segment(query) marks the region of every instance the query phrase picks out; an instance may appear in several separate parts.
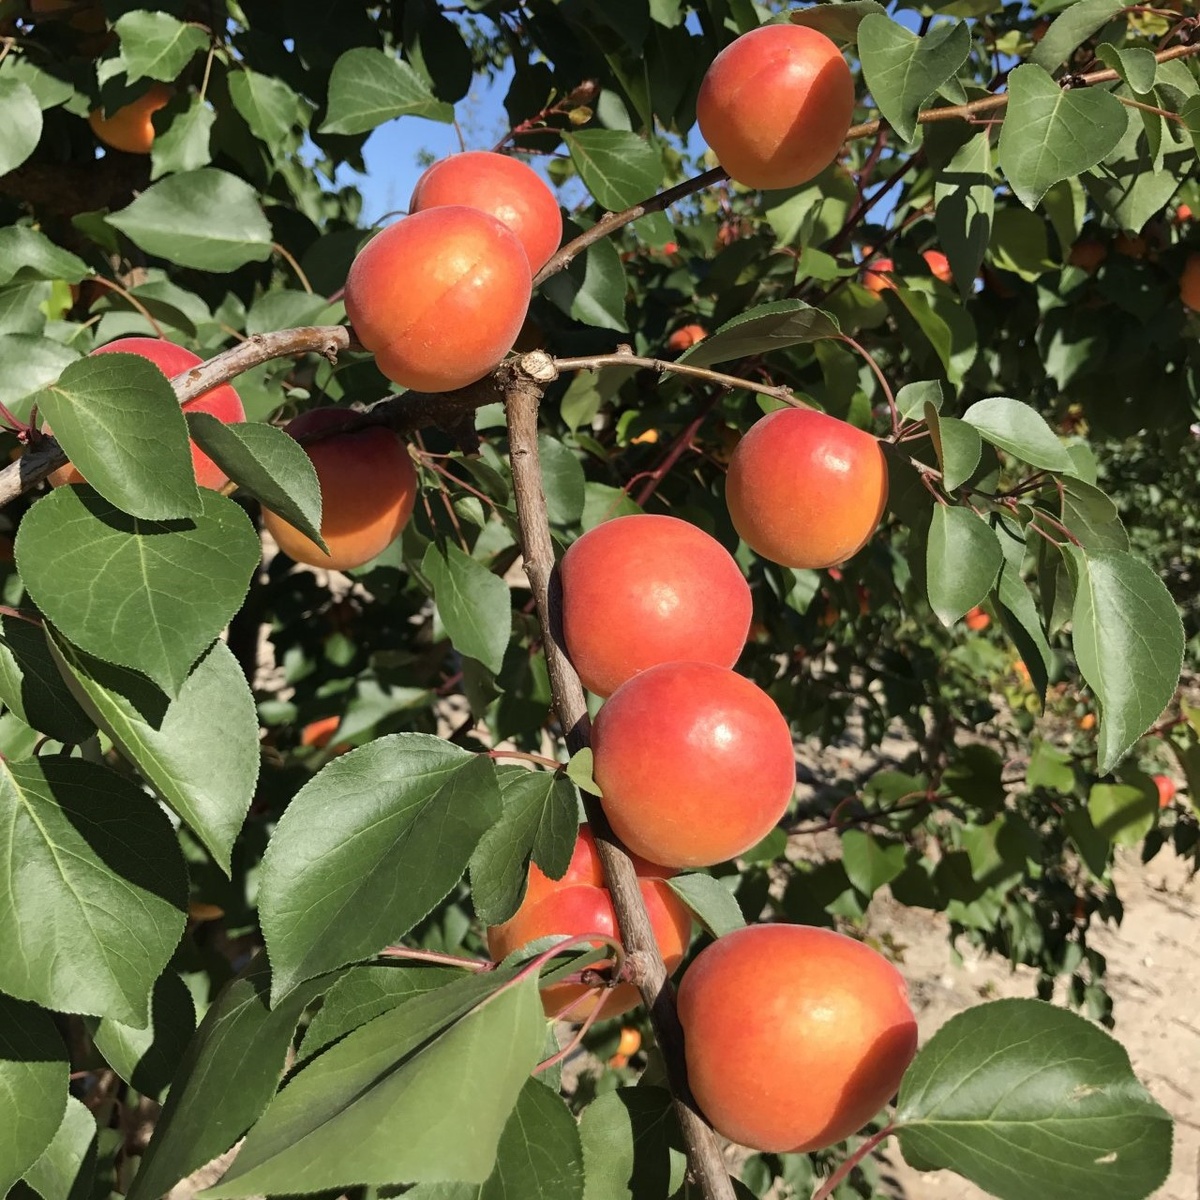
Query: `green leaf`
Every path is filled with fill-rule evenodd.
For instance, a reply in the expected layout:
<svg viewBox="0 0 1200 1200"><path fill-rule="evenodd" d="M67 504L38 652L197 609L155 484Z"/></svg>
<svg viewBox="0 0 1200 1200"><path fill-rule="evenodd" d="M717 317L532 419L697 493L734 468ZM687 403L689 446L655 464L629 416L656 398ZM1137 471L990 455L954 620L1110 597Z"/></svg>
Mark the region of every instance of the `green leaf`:
<svg viewBox="0 0 1200 1200"><path fill-rule="evenodd" d="M76 283L93 273L86 263L75 255L58 246L42 233L26 226L10 225L0 230L0 284L39 279L61 279L69 283Z"/></svg>
<svg viewBox="0 0 1200 1200"><path fill-rule="evenodd" d="M1153 88L1158 65L1153 51L1144 47L1119 48L1106 41L1096 48L1097 58L1120 75L1121 79L1138 95L1148 94Z"/></svg>
<svg viewBox="0 0 1200 1200"><path fill-rule="evenodd" d="M836 319L830 314L797 300L784 300L755 307L726 322L705 340L694 345L680 359L692 366L707 366L714 363L765 353L827 338L839 338L841 333Z"/></svg>
<svg viewBox="0 0 1200 1200"><path fill-rule="evenodd" d="M301 1012L333 981L329 976L298 988L272 1010L268 1003L270 976L265 954L259 955L218 994L176 1068L170 1091L126 1200L156 1200L191 1172L228 1150L264 1110L278 1086Z"/></svg>
<svg viewBox="0 0 1200 1200"><path fill-rule="evenodd" d="M995 185L991 145L987 134L983 133L968 140L956 153L939 175L935 187L935 222L939 240L948 258L956 285L961 293L969 296L990 241L995 205Z"/></svg>
<svg viewBox="0 0 1200 1200"><path fill-rule="evenodd" d="M542 482L549 522L554 525L572 525L579 521L582 514L585 497L585 478L583 468L575 454L560 441L543 432L538 438Z"/></svg>
<svg viewBox="0 0 1200 1200"><path fill-rule="evenodd" d="M744 926L746 922L740 907L729 888L722 882L707 874L697 872L673 876L666 880L669 887L689 908L701 924L717 938Z"/></svg>
<svg viewBox="0 0 1200 1200"><path fill-rule="evenodd" d="M541 1050L546 1030L536 978L529 976L478 1002L497 986L492 972L478 973L413 1000L355 1030L304 1067L280 1093L250 1133L222 1182L200 1194L207 1200L370 1184L455 1180L482 1184L493 1169L502 1132Z"/></svg>
<svg viewBox="0 0 1200 1200"><path fill-rule="evenodd" d="M1063 480L1061 520L1077 538L1085 550L1129 550L1129 540L1114 502L1098 488L1079 479L1067 476Z"/></svg>
<svg viewBox="0 0 1200 1200"><path fill-rule="evenodd" d="M1051 24L1030 55L1030 61L1046 71L1052 71L1066 60L1075 48L1104 26L1114 15L1122 10L1121 0L1080 0L1069 5Z"/></svg>
<svg viewBox="0 0 1200 1200"><path fill-rule="evenodd" d="M48 1013L0 993L0 1090L8 1099L8 1111L0 1126L0 1194L5 1194L39 1158L50 1145L63 1121L68 1097L69 1069L67 1052Z"/></svg>
<svg viewBox="0 0 1200 1200"><path fill-rule="evenodd" d="M0 359L6 363L5 370L0 376L0 401L20 420L27 421L31 413L32 403L40 391L57 380L65 368L80 357L76 350L45 337L21 333L0 334Z"/></svg>
<svg viewBox="0 0 1200 1200"><path fill-rule="evenodd" d="M36 98L39 106L44 111L64 104L79 96L71 82L58 76L51 70L44 69L26 57L9 54L3 65L5 78L26 83Z"/></svg>
<svg viewBox="0 0 1200 1200"><path fill-rule="evenodd" d="M175 114L168 128L154 139L151 151L151 179L156 180L167 174L189 172L205 167L211 162L210 137L216 118L215 110L197 96L192 97L186 108Z"/></svg>
<svg viewBox="0 0 1200 1200"><path fill-rule="evenodd" d="M1039 697L1045 697L1053 655L1047 639L1046 632L1032 595L1021 574L1026 552L1026 541L1022 531L1015 531L1003 519L998 525L997 534L1004 558L996 590L996 606L998 614L1029 672L1031 684Z"/></svg>
<svg viewBox="0 0 1200 1200"><path fill-rule="evenodd" d="M189 825L223 871L229 874L232 849L253 798L259 771L258 721L253 698L239 663L223 641L214 642L183 683L177 697L171 700L140 674L86 655L62 639L55 646L66 673L92 716L167 803Z"/></svg>
<svg viewBox="0 0 1200 1200"><path fill-rule="evenodd" d="M130 205L105 218L143 250L180 266L215 272L229 272L250 262L265 262L271 255L272 234L253 187L244 180L214 167L172 175L143 191Z"/></svg>
<svg viewBox="0 0 1200 1200"><path fill-rule="evenodd" d="M31 728L66 744L77 744L95 732L95 724L74 699L56 665L44 630L31 622L8 614L0 615L0 701Z"/></svg>
<svg viewBox="0 0 1200 1200"><path fill-rule="evenodd" d="M36 502L21 522L14 544L18 568L32 599L65 636L87 653L143 672L173 697L179 694L192 666L240 606L261 555L261 543L243 511L230 500L206 489L201 496L203 511L195 520L145 523L116 510L87 486L61 487Z"/></svg>
<svg viewBox="0 0 1200 1200"><path fill-rule="evenodd" d="M682 1152L682 1140L668 1091L662 1088L643 1085L614 1090L589 1104L580 1119L586 1183L585 1200L629 1200L674 1195L683 1182L685 1162Z"/></svg>
<svg viewBox="0 0 1200 1200"><path fill-rule="evenodd" d="M327 112L318 132L328 134L362 134L395 117L413 115L448 123L454 119L453 106L436 99L425 82L408 63L394 58L375 48L357 47L342 54L334 65L329 81Z"/></svg>
<svg viewBox="0 0 1200 1200"><path fill-rule="evenodd" d="M319 482L311 460L297 441L275 426L254 422L225 423L208 413L190 412L185 415L189 431L196 444L240 487L327 550L320 533L322 503Z"/></svg>
<svg viewBox="0 0 1200 1200"><path fill-rule="evenodd" d="M429 735L412 733L382 737L332 761L295 795L276 827L263 861L259 887L260 919L273 967L272 995L278 999L305 979L377 952L409 930L447 894L461 876L482 835L500 815L499 791L492 761Z"/></svg>
<svg viewBox="0 0 1200 1200"><path fill-rule="evenodd" d="M850 829L842 835L842 859L848 879L865 897L871 897L881 888L896 878L904 871L906 863L906 848L904 843L880 838L861 830Z"/></svg>
<svg viewBox="0 0 1200 1200"><path fill-rule="evenodd" d="M994 529L967 508L940 504L935 506L928 535L926 558L927 586L930 605L945 626L951 625L986 598L1003 564L1003 554Z"/></svg>
<svg viewBox="0 0 1200 1200"><path fill-rule="evenodd" d="M229 82L230 95L234 106L244 119L255 137L268 146L276 146L286 142L301 126L307 123L308 110L295 91L281 79L246 69L232 73Z"/></svg>
<svg viewBox="0 0 1200 1200"><path fill-rule="evenodd" d="M943 472L943 486L948 491L954 491L973 476L982 454L982 442L978 431L964 421L951 417L937 417L935 413L934 418L929 423L940 465Z"/></svg>
<svg viewBox="0 0 1200 1200"><path fill-rule="evenodd" d="M1134 846L1140 843L1154 825L1159 809L1158 794L1153 782L1147 779L1147 787L1126 783L1095 783L1090 790L1087 805L1088 814L1096 831L1108 841L1118 845Z"/></svg>
<svg viewBox="0 0 1200 1200"><path fill-rule="evenodd" d="M590 747L584 747L572 755L566 766L566 773L579 789L597 797L601 795L600 790L594 779L594 756Z"/></svg>
<svg viewBox="0 0 1200 1200"><path fill-rule="evenodd" d="M1017 400L1004 397L995 397L978 401L967 409L962 419L976 428L984 440L1034 467L1057 472L1071 472L1072 465L1067 451L1045 419L1031 407Z"/></svg>
<svg viewBox="0 0 1200 1200"><path fill-rule="evenodd" d="M501 578L452 543L447 543L444 554L432 542L423 557L421 571L432 583L438 613L454 648L460 653L476 659L495 675L499 673L512 631L512 603L508 586Z"/></svg>
<svg viewBox="0 0 1200 1200"><path fill-rule="evenodd" d="M59 380L36 396L35 401L67 455L91 486L116 507L134 517L157 521L196 516L201 510L188 441L186 422L171 383L157 365L136 354L112 353L79 359L67 366Z"/></svg>
<svg viewBox="0 0 1200 1200"><path fill-rule="evenodd" d="M908 420L917 419L927 419L927 404L936 412L940 411L943 401L943 384L937 380L923 380L904 385L895 394L897 409L901 416Z"/></svg>
<svg viewBox="0 0 1200 1200"><path fill-rule="evenodd" d="M471 858L472 903L479 919L486 925L497 925L509 919L516 911L523 896L531 858L551 879L560 879L568 868L578 833L578 798L571 780L558 772L532 771L517 767L507 767L497 770L502 806L501 818L484 835Z"/></svg>
<svg viewBox="0 0 1200 1200"><path fill-rule="evenodd" d="M147 1020L151 987L175 949L184 928L187 891L186 869L168 818L134 782L99 764L78 759L50 757L5 763L0 788L0 923L9 931L6 952L0 959L0 989L59 1011L108 1016L136 1025Z"/></svg>
<svg viewBox="0 0 1200 1200"><path fill-rule="evenodd" d="M137 10L125 14L116 21L115 29L120 38L120 53L128 83L144 78L173 83L197 52L210 42L207 33L198 25L186 24L165 12Z"/></svg>
<svg viewBox="0 0 1200 1200"><path fill-rule="evenodd" d="M967 59L971 43L970 31L964 22L938 23L920 38L884 14L868 14L862 19L857 32L858 49L867 86L883 117L907 143L915 133L918 108L945 83L952 78Z"/></svg>
<svg viewBox="0 0 1200 1200"><path fill-rule="evenodd" d="M1072 644L1081 673L1102 706L1097 748L1099 772L1107 773L1155 721L1172 698L1181 670L1184 640L1180 613L1165 585L1150 567L1129 553L1118 551L1086 552L1070 545L1067 549L1077 579L1073 613Z"/></svg>
<svg viewBox="0 0 1200 1200"><path fill-rule="evenodd" d="M1019 66L1008 76L1009 101L1000 137L998 161L1016 195L1027 208L1034 208L1054 183L1079 174L1100 162L1118 143L1126 128L1126 111L1114 96L1095 87L1063 91L1044 69L1031 63Z"/></svg>
<svg viewBox="0 0 1200 1200"><path fill-rule="evenodd" d="M649 141L635 133L620 130L591 129L565 133L563 139L570 153L572 162L584 184L602 207L615 212L624 210L655 194L663 180L663 165L660 153Z"/></svg>
<svg viewBox="0 0 1200 1200"><path fill-rule="evenodd" d="M1029 282L1050 271L1058 268L1051 257L1049 247L1049 228L1043 215L1022 208L1004 207L995 215L989 248L993 263L1002 270L1010 271Z"/></svg>
<svg viewBox="0 0 1200 1200"><path fill-rule="evenodd" d="M1001 1200L1026 1200L1033 1195L1052 1195L1061 1200L1132 1200L1150 1195L1167 1177L1171 1152L1171 1119L1134 1077L1126 1051L1110 1036L1081 1017L1037 1000L1000 1000L974 1007L950 1019L922 1049L902 1080L896 1124L904 1158L922 1170L950 1168Z"/></svg>
<svg viewBox="0 0 1200 1200"><path fill-rule="evenodd" d="M41 138L43 121L41 109L32 89L20 79L0 78L0 111L4 112L5 120L0 129L0 175L5 175L22 164L34 150Z"/></svg>
<svg viewBox="0 0 1200 1200"><path fill-rule="evenodd" d="M98 1143L96 1120L90 1110L78 1099L70 1096L60 1125L50 1144L24 1175L25 1182L45 1200L87 1200L92 1196Z"/></svg>

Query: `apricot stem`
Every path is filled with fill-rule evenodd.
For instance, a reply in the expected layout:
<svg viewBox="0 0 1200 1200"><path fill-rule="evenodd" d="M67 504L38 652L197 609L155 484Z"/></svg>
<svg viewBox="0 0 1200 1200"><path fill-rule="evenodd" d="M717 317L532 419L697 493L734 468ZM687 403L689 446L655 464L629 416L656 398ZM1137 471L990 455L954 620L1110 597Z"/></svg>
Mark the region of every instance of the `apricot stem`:
<svg viewBox="0 0 1200 1200"><path fill-rule="evenodd" d="M828 1200L836 1188L852 1171L854 1167L895 1131L895 1125L889 1123L885 1128L868 1138L850 1155L843 1161L835 1171L813 1195L811 1200Z"/></svg>
<svg viewBox="0 0 1200 1200"><path fill-rule="evenodd" d="M893 437L897 435L900 425L899 416L894 394L886 378L871 354L860 344L852 338L843 334L839 339L851 347L865 360L877 379L884 393L890 410L892 431Z"/></svg>
<svg viewBox="0 0 1200 1200"><path fill-rule="evenodd" d="M116 282L97 274L89 277L91 281L111 290L119 295L145 318L153 330L156 337L166 339L166 333L162 327L143 304L125 288Z"/></svg>
<svg viewBox="0 0 1200 1200"><path fill-rule="evenodd" d="M584 1019L572 1039L558 1052L537 1065L532 1073L536 1075L562 1062L580 1046L587 1033L598 1018L603 1007L602 1003L596 1003ZM592 992L585 992L566 1010L559 1014L560 1018L565 1016L574 1007L591 997Z"/></svg>

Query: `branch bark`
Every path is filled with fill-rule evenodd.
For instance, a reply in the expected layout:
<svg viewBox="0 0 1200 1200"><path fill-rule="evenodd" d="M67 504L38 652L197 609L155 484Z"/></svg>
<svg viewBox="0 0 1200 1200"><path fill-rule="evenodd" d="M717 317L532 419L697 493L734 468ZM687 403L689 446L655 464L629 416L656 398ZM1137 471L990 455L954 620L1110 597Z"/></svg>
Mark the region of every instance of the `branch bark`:
<svg viewBox="0 0 1200 1200"><path fill-rule="evenodd" d="M555 710L570 754L588 746L590 728L583 687L564 650L561 635L561 609L552 580L555 559L543 493L538 452L538 410L545 385L555 378L556 366L543 356L529 356L500 368L508 422L512 474L525 568L537 608ZM733 1189L713 1130L697 1112L688 1087L683 1042L674 996L641 896L633 864L609 826L596 799L585 794L584 801L615 910L622 941L630 958L633 980L646 1004L666 1069L687 1152L689 1174L706 1200L734 1200Z"/></svg>

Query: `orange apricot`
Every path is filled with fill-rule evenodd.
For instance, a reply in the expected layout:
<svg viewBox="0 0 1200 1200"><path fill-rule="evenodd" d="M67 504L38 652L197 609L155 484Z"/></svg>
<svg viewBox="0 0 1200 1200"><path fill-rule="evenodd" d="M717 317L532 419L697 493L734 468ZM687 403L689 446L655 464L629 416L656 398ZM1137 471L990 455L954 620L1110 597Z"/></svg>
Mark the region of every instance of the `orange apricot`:
<svg viewBox="0 0 1200 1200"><path fill-rule="evenodd" d="M770 924L745 927L724 935L698 955L681 980L678 997L689 1083L698 1105L719 1133L736 1142L768 1153L807 1152L838 1143L862 1128L894 1095L917 1047L917 1030L904 979L890 962L860 942L826 929L794 925Z"/></svg>
<svg viewBox="0 0 1200 1200"><path fill-rule="evenodd" d="M987 629L990 625L990 615L977 605L965 614L964 621L968 629L973 632L979 632Z"/></svg>
<svg viewBox="0 0 1200 1200"><path fill-rule="evenodd" d="M149 154L156 135L152 119L154 113L166 106L174 92L166 84L156 83L140 96L106 117L99 108L89 114L89 124L99 140L116 149L135 154Z"/></svg>
<svg viewBox="0 0 1200 1200"><path fill-rule="evenodd" d="M1068 255L1068 263L1085 271L1089 274L1094 274L1107 258L1108 251L1105 243L1093 238L1081 238L1072 245Z"/></svg>
<svg viewBox="0 0 1200 1200"><path fill-rule="evenodd" d="M733 858L757 843L771 830L788 807L795 785L795 761L790 727L771 698L749 680L724 667L704 662L670 662L644 670L619 687L599 710L593 729L594 778L602 794L602 806L618 838L637 854L672 867L707 866Z"/></svg>
<svg viewBox="0 0 1200 1200"><path fill-rule="evenodd" d="M699 324L693 323L678 328L668 337L666 345L668 350L673 353L680 353L707 337L707 330Z"/></svg>
<svg viewBox="0 0 1200 1200"><path fill-rule="evenodd" d="M943 283L952 284L953 280L953 275L946 253L933 249L922 252L922 256L932 275Z"/></svg>
<svg viewBox="0 0 1200 1200"><path fill-rule="evenodd" d="M1200 311L1200 253L1191 253L1186 260L1180 279L1180 296L1183 303L1187 308L1193 311Z"/></svg>
<svg viewBox="0 0 1200 1200"><path fill-rule="evenodd" d="M845 59L833 41L814 29L791 24L765 25L743 34L718 54L704 76L697 96L696 113L701 134L732 179L748 187L763 189L790 188L810 180L835 160L850 126L855 104L853 79Z"/></svg>
<svg viewBox="0 0 1200 1200"><path fill-rule="evenodd" d="M476 381L495 367L514 344L524 323L531 294L530 263L516 233L489 214L462 204L427 208L383 229L357 254L348 274L344 295L347 312L358 340L375 355L380 371L402 387L429 392L447 392Z"/></svg>
<svg viewBox="0 0 1200 1200"><path fill-rule="evenodd" d="M1183 224L1190 221L1193 216L1190 206L1186 204L1180 204L1176 210L1175 219L1175 224Z"/></svg>
<svg viewBox="0 0 1200 1200"><path fill-rule="evenodd" d="M1157 774L1152 777L1157 790L1160 809L1168 807L1174 798L1177 789L1173 780L1165 774Z"/></svg>
<svg viewBox="0 0 1200 1200"><path fill-rule="evenodd" d="M286 432L299 439L313 438L301 443L312 462L320 484L322 500L321 534L330 551L327 555L311 539L269 509L263 509L264 524L282 551L298 562L334 570L346 570L363 565L383 551L399 535L411 516L417 492L417 474L404 442L392 431L379 425L345 431L346 411L333 408L318 408L302 414L287 425Z"/></svg>
<svg viewBox="0 0 1200 1200"><path fill-rule="evenodd" d="M528 259L531 274L536 274L558 248L562 233L562 219L557 199L548 186L532 168L514 157L487 151L468 151L447 157L431 165L417 181L410 203L410 213L447 205L464 205L490 214L512 230L520 240Z"/></svg>
<svg viewBox="0 0 1200 1200"><path fill-rule="evenodd" d="M586 688L605 697L638 672L661 663L689 659L731 668L744 647L753 608L749 586L732 557L719 542L688 522L666 515L636 514L608 520L585 533L568 548L560 568L563 634L567 651Z"/></svg>
<svg viewBox="0 0 1200 1200"><path fill-rule="evenodd" d="M894 261L890 258L885 258L876 259L871 266L865 272L863 278L863 284L869 291L879 294L886 290L895 290L895 284L891 277L891 273L894 269Z"/></svg>
<svg viewBox="0 0 1200 1200"><path fill-rule="evenodd" d="M1145 258L1148 250L1148 243L1145 237L1139 234L1134 234L1123 231L1116 235L1113 242L1113 248L1118 254L1139 260Z"/></svg>
<svg viewBox="0 0 1200 1200"><path fill-rule="evenodd" d="M733 524L742 538L762 557L793 568L824 568L845 561L862 548L877 527L887 501L888 477L885 456L875 436L816 410L789 408L771 412L754 424L738 444L731 457L726 482L726 499Z"/></svg>

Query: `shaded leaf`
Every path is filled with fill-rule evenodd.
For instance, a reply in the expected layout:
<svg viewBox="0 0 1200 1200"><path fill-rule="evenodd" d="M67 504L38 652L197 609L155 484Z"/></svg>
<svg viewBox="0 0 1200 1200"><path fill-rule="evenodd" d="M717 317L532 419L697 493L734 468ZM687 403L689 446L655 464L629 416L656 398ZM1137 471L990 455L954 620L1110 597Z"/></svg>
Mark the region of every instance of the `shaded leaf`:
<svg viewBox="0 0 1200 1200"><path fill-rule="evenodd" d="M0 108L6 117L0 128L0 175L4 175L21 165L35 149L41 138L43 121L41 108L33 91L23 80L4 78L0 80Z"/></svg>
<svg viewBox="0 0 1200 1200"><path fill-rule="evenodd" d="M824 339L841 337L841 332L836 319L832 315L798 300L785 300L755 307L724 323L712 335L690 348L680 359L693 366L703 366Z"/></svg>
<svg viewBox="0 0 1200 1200"><path fill-rule="evenodd" d="M670 877L666 881L671 890L686 904L700 923L717 938L746 924L742 911L732 893L723 882L703 873L693 872Z"/></svg>
<svg viewBox="0 0 1200 1200"><path fill-rule="evenodd" d="M45 1200L89 1200L92 1195L97 1154L97 1130L96 1121L90 1110L79 1100L72 1096L67 1098L67 1106L55 1137L24 1176L26 1183Z"/></svg>
<svg viewBox="0 0 1200 1200"><path fill-rule="evenodd" d="M44 630L32 623L7 614L0 616L0 701L30 727L66 744L77 744L95 732L96 725L72 696L56 665Z"/></svg>
<svg viewBox="0 0 1200 1200"><path fill-rule="evenodd" d="M432 584L438 613L454 647L460 653L476 659L494 674L499 673L512 631L512 605L508 586L501 578L452 543L447 543L443 554L435 543L431 543L422 559L421 570Z"/></svg>

